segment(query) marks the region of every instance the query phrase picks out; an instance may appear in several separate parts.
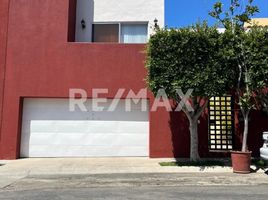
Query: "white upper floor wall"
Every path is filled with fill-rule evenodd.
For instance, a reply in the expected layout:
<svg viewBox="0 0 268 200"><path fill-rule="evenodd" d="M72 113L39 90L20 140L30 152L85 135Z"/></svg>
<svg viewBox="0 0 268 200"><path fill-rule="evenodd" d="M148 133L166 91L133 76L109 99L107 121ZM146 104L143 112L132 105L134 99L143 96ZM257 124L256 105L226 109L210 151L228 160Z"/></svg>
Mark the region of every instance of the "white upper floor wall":
<svg viewBox="0 0 268 200"><path fill-rule="evenodd" d="M154 20L157 19L159 27L164 27L165 20L164 17L165 4L165 0L77 0L77 5L76 28L76 42L92 42L92 24L95 23L143 23L148 24L148 37L153 32ZM85 22L86 28L83 29L81 23L83 19Z"/></svg>

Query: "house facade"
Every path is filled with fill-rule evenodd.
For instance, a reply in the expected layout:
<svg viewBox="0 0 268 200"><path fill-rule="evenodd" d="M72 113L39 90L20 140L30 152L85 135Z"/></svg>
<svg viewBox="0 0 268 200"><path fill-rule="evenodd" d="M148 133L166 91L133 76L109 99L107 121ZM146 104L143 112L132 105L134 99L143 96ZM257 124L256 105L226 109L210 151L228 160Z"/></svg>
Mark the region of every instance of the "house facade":
<svg viewBox="0 0 268 200"><path fill-rule="evenodd" d="M144 65L145 59L145 44L153 32L153 28L156 22L161 27L165 27L165 0L59 0L55 1L49 0L38 1L34 0L3 0L0 6L0 122L0 159L15 159L23 157L93 157L140 156L153 158L168 157L189 157L189 148L190 142L187 118L180 112L166 111L165 107L160 107L155 111L150 111L155 99L149 90L145 90L144 104L147 109L143 110L138 103L133 103L138 94L146 88L146 70ZM230 144L225 137L227 133L219 131L213 123L219 122L225 127L216 114L212 115L208 111L200 118L199 129L199 149L201 157L213 157L226 156L229 149L235 149L241 147L241 129L237 125L240 119L236 111L232 106L231 121L232 128L228 134L232 136ZM262 144L262 131L268 128L265 117L259 112L254 112L251 119L250 132L254 133L249 136L249 148L253 150L255 155L259 155L259 148ZM82 96L86 93L87 100L83 105L88 109L84 111L80 109L70 110L70 89L81 91ZM222 99L215 98L210 102L211 109L223 108L223 101L227 105L230 100L226 97ZM116 108L112 112L108 109L114 99L118 99ZM99 110L94 107L94 101L101 103L103 109ZM125 106L129 103L132 98L131 111L126 111ZM94 93L95 89L100 89L99 93ZM123 92L118 96L120 88ZM102 101L103 97L109 100ZM229 110L229 105L224 107Z"/></svg>

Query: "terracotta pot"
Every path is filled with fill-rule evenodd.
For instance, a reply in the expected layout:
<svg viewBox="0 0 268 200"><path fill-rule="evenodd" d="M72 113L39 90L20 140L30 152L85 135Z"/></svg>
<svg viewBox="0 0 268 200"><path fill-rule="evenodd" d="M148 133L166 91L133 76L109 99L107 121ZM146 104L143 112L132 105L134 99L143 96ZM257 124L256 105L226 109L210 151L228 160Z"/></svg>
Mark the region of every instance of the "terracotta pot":
<svg viewBox="0 0 268 200"><path fill-rule="evenodd" d="M231 155L233 170L233 172L236 173L246 174L251 172L250 168L251 162L251 153L253 152L245 152L237 151L233 151L232 153L231 151Z"/></svg>

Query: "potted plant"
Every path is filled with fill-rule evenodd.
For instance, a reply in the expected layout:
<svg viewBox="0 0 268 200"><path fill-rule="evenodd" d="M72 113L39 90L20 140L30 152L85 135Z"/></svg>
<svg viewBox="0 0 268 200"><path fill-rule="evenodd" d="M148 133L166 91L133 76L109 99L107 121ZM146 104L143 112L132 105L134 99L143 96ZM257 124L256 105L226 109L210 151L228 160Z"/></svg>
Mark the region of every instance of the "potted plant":
<svg viewBox="0 0 268 200"><path fill-rule="evenodd" d="M239 173L250 173L251 153L247 147L247 141L249 129L249 119L250 111L256 107L257 103L256 98L262 96L261 94L267 86L268 64L268 29L254 25L248 29L245 28L245 23L250 23L250 19L255 13L259 11L258 7L252 5L253 0L248 0L248 5L242 5L240 0L231 0L230 8L227 12L223 12L223 5L221 2L217 2L214 6L214 10L209 14L223 24L226 30L223 34L223 56L225 61L224 64L231 65L234 67L235 73L234 79L237 80L236 89L236 95L243 118L244 123L244 127L241 151L235 151L231 152L232 163L234 172Z"/></svg>
<svg viewBox="0 0 268 200"><path fill-rule="evenodd" d="M241 151L235 151L231 152L231 155L233 167L233 171L236 173L250 173L251 156L251 152L248 148L247 144L249 131L249 119L250 113L252 109L257 109L259 104L258 100L262 101L261 100L262 95L267 87L268 63L268 51L267 47L268 41L268 32L267 28L264 28L253 25L249 30L245 30L237 36L236 34L237 42L236 50L237 54L238 78L237 90L238 104L240 108L243 118L244 123L244 127L242 141L242 147Z"/></svg>
<svg viewBox="0 0 268 200"><path fill-rule="evenodd" d="M231 155L233 170L236 173L250 173L251 158L251 154L252 152L248 150L247 145L248 132L249 122L249 116L250 112L254 107L254 92L249 88L250 83L246 81L249 80L247 73L243 73L242 67L241 70L241 74L245 74L245 79L244 83L245 88L237 88L238 93L237 91L238 96L240 109L242 114L244 123L244 127L242 143L242 147L241 151L233 151L232 150Z"/></svg>

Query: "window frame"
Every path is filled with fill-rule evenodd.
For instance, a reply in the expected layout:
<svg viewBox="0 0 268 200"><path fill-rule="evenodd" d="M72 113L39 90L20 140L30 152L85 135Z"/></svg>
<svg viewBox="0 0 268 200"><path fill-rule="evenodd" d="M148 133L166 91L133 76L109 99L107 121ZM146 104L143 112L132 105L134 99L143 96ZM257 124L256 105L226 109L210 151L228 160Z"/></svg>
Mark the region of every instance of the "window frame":
<svg viewBox="0 0 268 200"><path fill-rule="evenodd" d="M92 39L91 38L93 44L94 43L108 43L106 44L111 43L115 44L120 43L120 38L119 36L118 41L119 42L94 42L94 35L95 37L94 30L94 25L118 25L119 29L118 27L119 31L118 29L118 35L120 36L120 32L119 33L120 28L120 24L118 23L92 23L92 31L91 35Z"/></svg>
<svg viewBox="0 0 268 200"><path fill-rule="evenodd" d="M118 33L119 33L118 36L118 43L117 42L113 44L144 44L146 43L123 43L121 39L121 32L122 28L121 30L122 25L146 25L147 29L147 41L149 38L149 31L148 24L149 26L149 21L133 21L129 22L125 21L121 21L119 22L93 22L92 25L92 43L98 43L93 41L94 39L94 30L93 26L97 24L98 26L98 24L103 25L118 25L119 28ZM107 42L102 42L105 43Z"/></svg>

